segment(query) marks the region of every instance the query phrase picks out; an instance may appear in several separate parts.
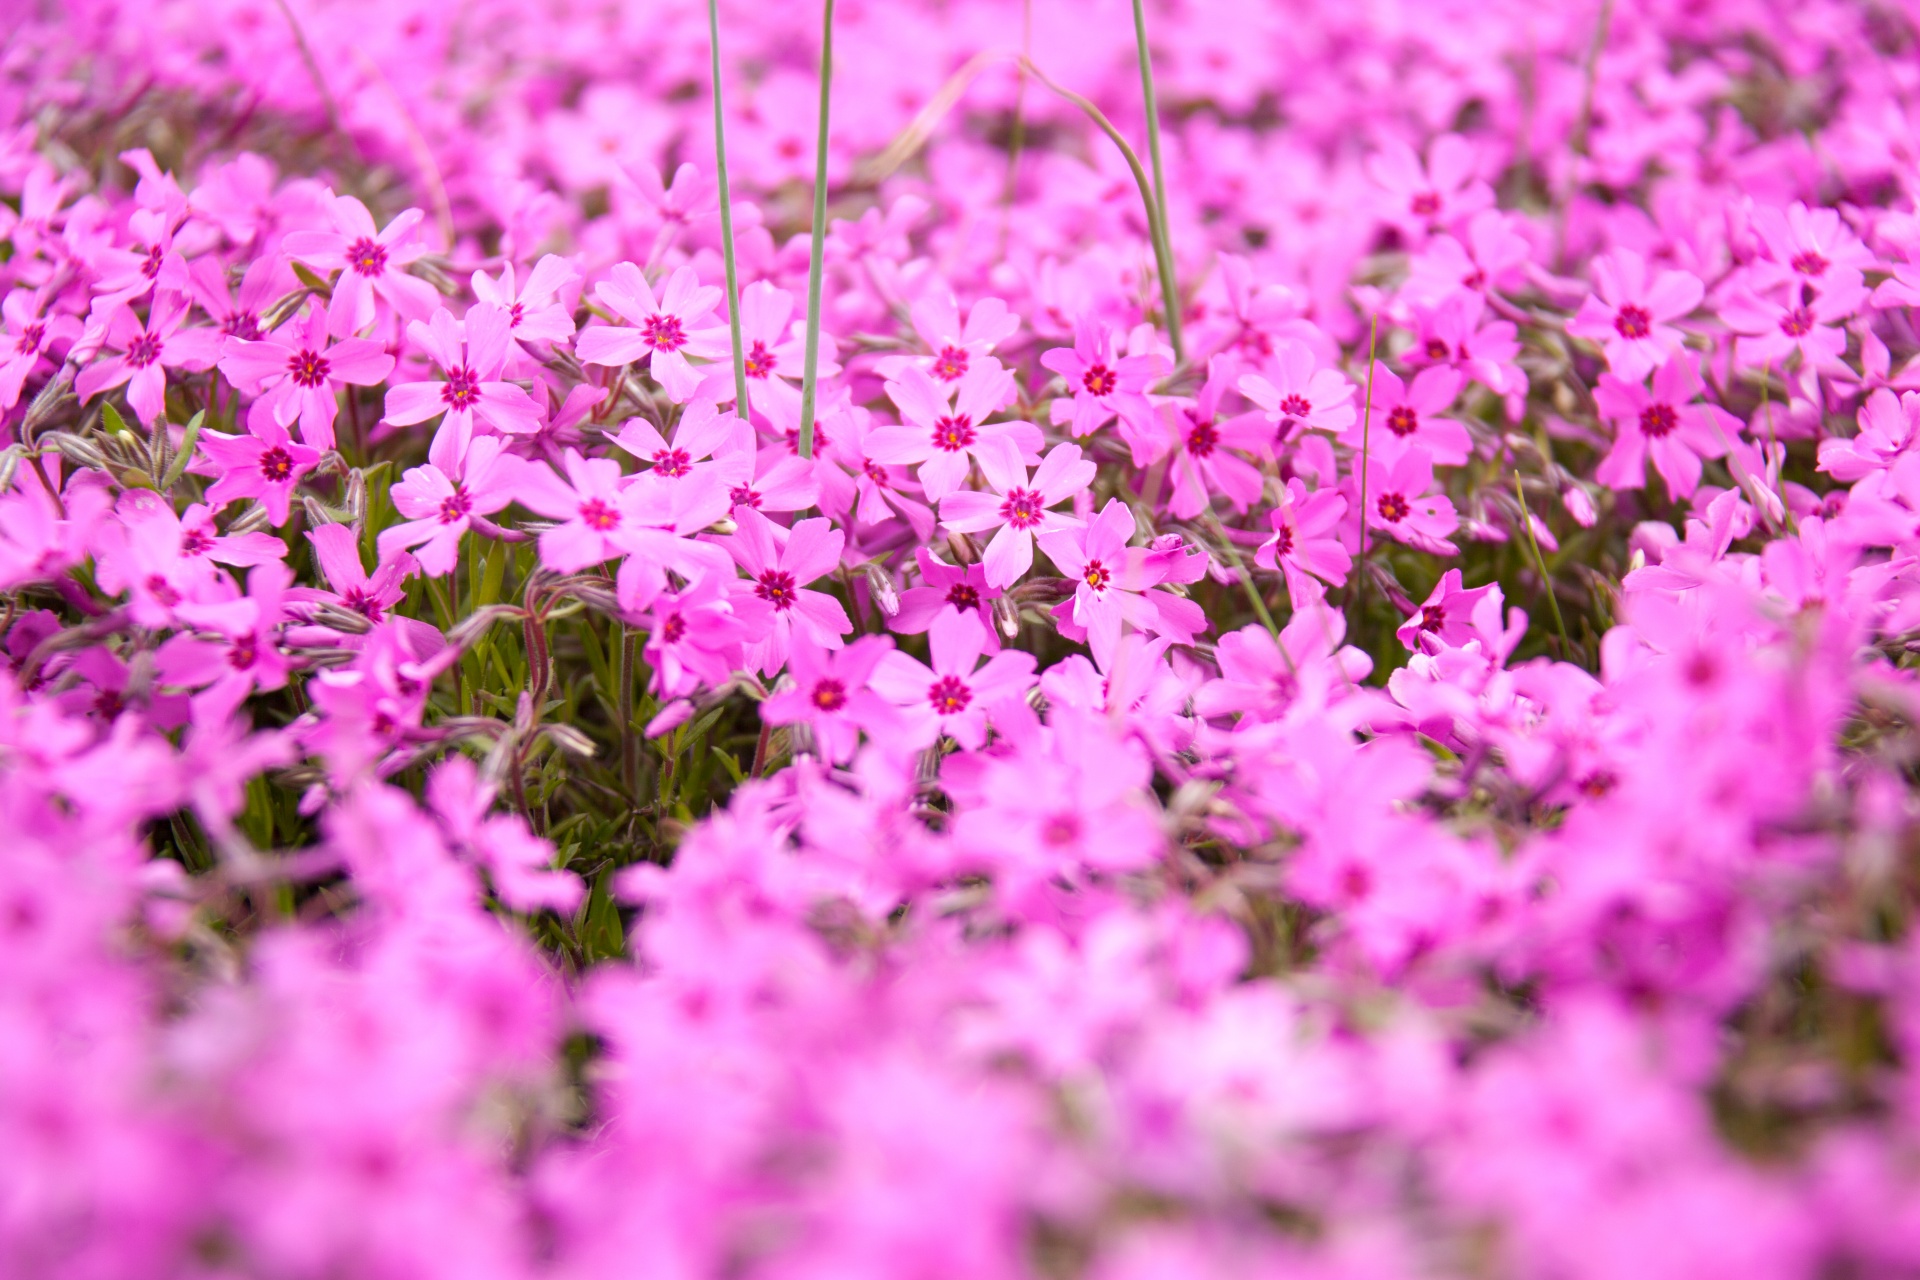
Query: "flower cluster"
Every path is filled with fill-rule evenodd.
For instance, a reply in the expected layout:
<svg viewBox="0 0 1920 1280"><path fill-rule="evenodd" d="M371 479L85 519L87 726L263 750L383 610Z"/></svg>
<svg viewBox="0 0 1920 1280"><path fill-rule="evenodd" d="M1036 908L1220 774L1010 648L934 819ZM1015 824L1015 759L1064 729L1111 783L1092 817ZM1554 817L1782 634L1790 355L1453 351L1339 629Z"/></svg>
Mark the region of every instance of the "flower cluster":
<svg viewBox="0 0 1920 1280"><path fill-rule="evenodd" d="M1298 0L1159 0L1142 6L978 0L840 6L829 137L814 137L820 6L719 4L715 87L703 5L75 0L19 19L0 62L0 922L0 1272L71 1276L672 1277L1806 1276L1920 1273L1920 269L1920 26L1896 8L1853 3L1443 3L1405 14ZM819 261L803 220L817 146L830 181Z"/></svg>

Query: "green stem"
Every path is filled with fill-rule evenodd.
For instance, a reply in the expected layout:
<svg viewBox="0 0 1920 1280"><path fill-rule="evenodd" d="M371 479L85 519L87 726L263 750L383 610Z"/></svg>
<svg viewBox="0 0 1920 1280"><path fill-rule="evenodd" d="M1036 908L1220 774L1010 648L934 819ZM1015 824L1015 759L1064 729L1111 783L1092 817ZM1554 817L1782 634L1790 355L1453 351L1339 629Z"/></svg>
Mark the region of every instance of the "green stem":
<svg viewBox="0 0 1920 1280"><path fill-rule="evenodd" d="M1370 448L1371 402L1377 333L1377 313L1370 320L1367 372L1362 422L1363 428L1363 444L1360 464L1359 485L1359 498L1361 526L1361 545L1359 561L1359 581L1356 587L1356 598L1363 600L1366 582L1366 567L1370 545L1367 500L1367 472Z"/></svg>
<svg viewBox="0 0 1920 1280"><path fill-rule="evenodd" d="M729 320L738 414L743 421L750 421L750 408L744 362L744 350L731 205L730 185L726 152L722 91L722 76L719 46L718 0L708 0L716 153L716 170Z"/></svg>
<svg viewBox="0 0 1920 1280"><path fill-rule="evenodd" d="M1184 363L1180 309L1171 248L1156 92L1145 22L1143 0L1133 0L1133 13L1147 127L1157 227L1155 253L1167 314L1167 327L1177 363Z"/></svg>
<svg viewBox="0 0 1920 1280"><path fill-rule="evenodd" d="M1526 504L1519 471L1515 471L1513 475L1515 488L1529 544L1545 587L1561 646L1561 657L1568 660L1572 652L1564 621L1558 603L1552 579L1533 530L1532 520Z"/></svg>
<svg viewBox="0 0 1920 1280"><path fill-rule="evenodd" d="M834 0L825 0L820 65L820 92L809 277L804 370L798 444L800 457L811 459L813 454L826 209Z"/></svg>

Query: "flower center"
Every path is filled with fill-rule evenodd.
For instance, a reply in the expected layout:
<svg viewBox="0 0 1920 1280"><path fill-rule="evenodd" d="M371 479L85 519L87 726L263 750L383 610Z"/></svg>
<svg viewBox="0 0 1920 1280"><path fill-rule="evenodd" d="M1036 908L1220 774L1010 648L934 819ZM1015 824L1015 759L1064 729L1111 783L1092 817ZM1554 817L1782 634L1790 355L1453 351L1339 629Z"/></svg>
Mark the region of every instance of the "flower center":
<svg viewBox="0 0 1920 1280"><path fill-rule="evenodd" d="M244 340L257 340L261 335L258 316L250 311L239 311L229 316L222 322L221 329L222 333Z"/></svg>
<svg viewBox="0 0 1920 1280"><path fill-rule="evenodd" d="M815 457L819 456L827 449L831 441L817 421L814 433ZM785 437L791 452L798 456L799 450L799 433L796 427L785 431Z"/></svg>
<svg viewBox="0 0 1920 1280"><path fill-rule="evenodd" d="M1016 529L1030 529L1040 524L1044 517L1044 499L1038 491L1018 487L1014 487L1007 492L1000 511L1002 518Z"/></svg>
<svg viewBox="0 0 1920 1280"><path fill-rule="evenodd" d="M838 711L846 706L848 699L842 682L830 679L823 679L816 684L812 696L812 701L819 710L830 712Z"/></svg>
<svg viewBox="0 0 1920 1280"><path fill-rule="evenodd" d="M144 332L133 337L126 350L126 362L138 370L149 367L159 359L162 349L162 342L158 337Z"/></svg>
<svg viewBox="0 0 1920 1280"><path fill-rule="evenodd" d="M1811 277L1818 277L1824 274L1830 264L1819 252L1808 249L1794 256L1790 264L1792 270L1799 274Z"/></svg>
<svg viewBox="0 0 1920 1280"><path fill-rule="evenodd" d="M965 682L954 676L942 676L929 687L928 699L938 714L945 716L955 714L965 709L972 700L971 690Z"/></svg>
<svg viewBox="0 0 1920 1280"><path fill-rule="evenodd" d="M212 550L215 544L212 536L200 528L183 529L180 550L183 557L195 557L203 555Z"/></svg>
<svg viewBox="0 0 1920 1280"><path fill-rule="evenodd" d="M1478 291L1483 290L1488 282L1487 274L1483 269L1476 267L1462 278L1461 284L1469 290Z"/></svg>
<svg viewBox="0 0 1920 1280"><path fill-rule="evenodd" d="M351 243L346 250L346 258L349 268L357 274L370 279L384 274L388 260L387 249L372 239L363 237Z"/></svg>
<svg viewBox="0 0 1920 1280"><path fill-rule="evenodd" d="M1810 332L1814 326L1811 314L1806 307L1796 307L1786 312L1779 322L1779 326L1782 332L1791 337L1800 337Z"/></svg>
<svg viewBox="0 0 1920 1280"><path fill-rule="evenodd" d="M1275 530L1272 541L1276 556L1287 556L1293 548L1294 540L1293 530L1290 525L1282 524Z"/></svg>
<svg viewBox="0 0 1920 1280"><path fill-rule="evenodd" d="M384 612L378 601L368 595L363 588L353 587L341 596L343 606L377 623L383 619Z"/></svg>
<svg viewBox="0 0 1920 1280"><path fill-rule="evenodd" d="M948 603L963 611L977 608L981 602L979 592L971 585L963 582L954 584L950 589L946 598Z"/></svg>
<svg viewBox="0 0 1920 1280"><path fill-rule="evenodd" d="M1437 634L1445 625L1447 616L1444 607L1440 605L1424 605L1421 610L1420 631Z"/></svg>
<svg viewBox="0 0 1920 1280"><path fill-rule="evenodd" d="M1087 584L1096 592L1103 591L1111 581L1113 575L1102 562L1096 559L1088 562L1084 571L1084 578Z"/></svg>
<svg viewBox="0 0 1920 1280"><path fill-rule="evenodd" d="M1411 514L1411 505L1403 495L1396 493L1382 494L1377 503L1377 509L1380 516L1389 523L1398 523Z"/></svg>
<svg viewBox="0 0 1920 1280"><path fill-rule="evenodd" d="M1410 212L1420 218L1431 218L1437 215L1441 208L1441 199L1437 193L1428 191L1415 194L1409 202Z"/></svg>
<svg viewBox="0 0 1920 1280"><path fill-rule="evenodd" d="M456 487L454 493L443 500L438 519L444 525L454 524L468 516L472 508L472 498L462 487Z"/></svg>
<svg viewBox="0 0 1920 1280"><path fill-rule="evenodd" d="M681 614L675 613L670 615L660 623L658 631L659 639L664 643L671 644L679 642L686 634L687 626Z"/></svg>
<svg viewBox="0 0 1920 1280"><path fill-rule="evenodd" d="M22 354L37 353L45 337L45 324L36 322L25 325L15 343L16 352Z"/></svg>
<svg viewBox="0 0 1920 1280"><path fill-rule="evenodd" d="M230 644L226 657L230 666L241 671L250 669L258 659L258 649L257 638L251 634L236 640Z"/></svg>
<svg viewBox="0 0 1920 1280"><path fill-rule="evenodd" d="M1617 784L1617 776L1610 771L1600 768L1589 774L1578 783L1579 790L1591 798L1599 799L1611 792Z"/></svg>
<svg viewBox="0 0 1920 1280"><path fill-rule="evenodd" d="M140 268L141 274L148 279L156 278L160 270L163 258L163 249L156 244L148 250Z"/></svg>
<svg viewBox="0 0 1920 1280"><path fill-rule="evenodd" d="M621 519L619 511L602 500L594 497L582 503L578 511L579 519L590 528L598 532L605 533L618 527Z"/></svg>
<svg viewBox="0 0 1920 1280"><path fill-rule="evenodd" d="M937 419L932 429L933 441L936 448L948 452L960 452L976 440L976 433L969 415L956 414Z"/></svg>
<svg viewBox="0 0 1920 1280"><path fill-rule="evenodd" d="M1405 405L1397 405L1388 413L1386 426L1397 436L1404 438L1414 433L1419 428L1419 417L1415 410Z"/></svg>
<svg viewBox="0 0 1920 1280"><path fill-rule="evenodd" d="M1677 426L1677 413L1673 406L1665 403L1654 403L1648 405L1640 414L1639 425L1644 436L1656 439L1663 438L1672 432Z"/></svg>
<svg viewBox="0 0 1920 1280"><path fill-rule="evenodd" d="M645 344L657 351L672 352L685 345L687 339L681 322L678 317L662 313L647 316L642 327L642 339Z"/></svg>
<svg viewBox="0 0 1920 1280"><path fill-rule="evenodd" d="M519 327L524 318L524 311L523 304L516 301L509 308L508 312L510 329Z"/></svg>
<svg viewBox="0 0 1920 1280"><path fill-rule="evenodd" d="M331 363L322 355L310 349L303 349L289 359L288 369L291 379L299 386L306 388L317 388L325 384Z"/></svg>
<svg viewBox="0 0 1920 1280"><path fill-rule="evenodd" d="M761 495L750 486L746 485L732 487L729 492L731 506L735 508L743 507L756 509L760 506L762 499Z"/></svg>
<svg viewBox="0 0 1920 1280"><path fill-rule="evenodd" d="M1427 358L1432 361L1446 360L1451 354L1451 350L1448 344L1437 338L1429 338L1425 345L1425 353Z"/></svg>
<svg viewBox="0 0 1920 1280"><path fill-rule="evenodd" d="M1312 412L1312 405L1308 399L1296 393L1288 395L1282 399L1279 407L1282 414L1289 419L1303 418Z"/></svg>
<svg viewBox="0 0 1920 1280"><path fill-rule="evenodd" d="M1094 396L1105 396L1110 394L1117 388L1117 374L1103 363L1095 363L1084 372L1082 381L1087 391Z"/></svg>
<svg viewBox="0 0 1920 1280"><path fill-rule="evenodd" d="M163 575L157 573L149 576L145 584L148 593L161 605L171 607L179 603L182 597Z"/></svg>
<svg viewBox="0 0 1920 1280"><path fill-rule="evenodd" d="M887 472L884 465L863 457L861 464L861 469L865 477L874 484L884 486L890 483L890 477Z"/></svg>
<svg viewBox="0 0 1920 1280"><path fill-rule="evenodd" d="M956 381L967 372L969 365L969 353L963 349L948 345L941 350L935 358L932 370L934 376L944 381Z"/></svg>
<svg viewBox="0 0 1920 1280"><path fill-rule="evenodd" d="M448 371L447 380L443 385L442 400L454 411L469 410L478 399L480 394L479 380L474 372L465 365Z"/></svg>
<svg viewBox="0 0 1920 1280"><path fill-rule="evenodd" d="M1205 457L1211 454L1219 443L1219 433L1212 423L1193 418L1187 441L1187 449L1190 454L1197 457Z"/></svg>
<svg viewBox="0 0 1920 1280"><path fill-rule="evenodd" d="M769 350L764 342L756 340L748 351L744 361L745 371L748 376L759 379L765 379L773 372L777 364L777 359L774 353Z"/></svg>
<svg viewBox="0 0 1920 1280"><path fill-rule="evenodd" d="M776 569L769 569L760 575L755 588L756 595L772 604L777 611L789 610L797 601L797 593L795 580L791 573Z"/></svg>
<svg viewBox="0 0 1920 1280"><path fill-rule="evenodd" d="M687 452L678 448L658 450L652 459L654 473L670 478L678 478L689 474L691 467L691 459Z"/></svg>
<svg viewBox="0 0 1920 1280"><path fill-rule="evenodd" d="M271 483L284 483L292 476L293 462L291 456L285 448L274 446L265 450L260 456L258 465L263 476Z"/></svg>
<svg viewBox="0 0 1920 1280"><path fill-rule="evenodd" d="M1640 306L1630 304L1619 307L1614 324L1615 329L1621 336L1630 340L1644 339L1650 334L1652 319L1650 313Z"/></svg>

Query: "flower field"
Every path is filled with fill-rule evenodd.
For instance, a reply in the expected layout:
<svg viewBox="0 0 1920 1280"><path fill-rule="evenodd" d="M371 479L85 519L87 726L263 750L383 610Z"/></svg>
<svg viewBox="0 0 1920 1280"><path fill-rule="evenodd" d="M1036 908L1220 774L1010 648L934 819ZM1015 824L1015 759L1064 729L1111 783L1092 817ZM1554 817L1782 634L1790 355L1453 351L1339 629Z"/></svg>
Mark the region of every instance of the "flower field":
<svg viewBox="0 0 1920 1280"><path fill-rule="evenodd" d="M1889 0L838 0L0 0L0 1275L88 1280L1188 1280L1674 1280L1920 1276L1920 10Z"/></svg>

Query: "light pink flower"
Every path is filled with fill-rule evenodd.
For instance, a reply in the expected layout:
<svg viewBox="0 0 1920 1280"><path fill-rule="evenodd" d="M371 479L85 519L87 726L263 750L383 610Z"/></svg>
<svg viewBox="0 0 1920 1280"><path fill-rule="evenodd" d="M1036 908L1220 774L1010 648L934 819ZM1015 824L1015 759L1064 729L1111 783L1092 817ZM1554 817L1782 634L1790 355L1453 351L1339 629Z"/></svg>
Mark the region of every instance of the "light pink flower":
<svg viewBox="0 0 1920 1280"><path fill-rule="evenodd" d="M339 386L376 386L391 373L395 361L377 342L349 337L329 345L324 314L312 310L261 339L228 338L219 369L242 391L261 398L282 427L298 422L303 442L323 451L333 447Z"/></svg>
<svg viewBox="0 0 1920 1280"><path fill-rule="evenodd" d="M929 746L943 734L968 748L978 748L985 742L989 717L995 708L1020 699L1035 683L1033 655L1019 650L1002 650L979 667L988 634L976 616L957 612L937 615L929 629L932 667L896 650L884 655L870 679L877 693L903 710L913 742Z"/></svg>
<svg viewBox="0 0 1920 1280"><path fill-rule="evenodd" d="M612 267L611 279L595 286L596 297L632 325L592 327L581 332L574 347L583 363L614 366L646 362L654 378L675 403L686 403L701 385L701 377L686 360L687 352L707 358L730 356L732 346L727 328L699 326L712 316L722 299L721 289L700 285L692 267L682 266L674 272L657 300L641 269L624 261Z"/></svg>
<svg viewBox="0 0 1920 1280"><path fill-rule="evenodd" d="M1095 473L1094 463L1083 459L1078 445L1058 444L1044 458L1030 480L1010 441L1003 440L980 454L981 469L992 492L964 490L950 495L941 504L941 519L954 532L973 533L996 530L983 555L988 584L1003 589L1019 579L1032 567L1034 535L1079 523L1071 517L1048 510L1091 486Z"/></svg>
<svg viewBox="0 0 1920 1280"><path fill-rule="evenodd" d="M328 231L294 231L287 236L282 247L289 256L323 272L336 272L328 309L328 331L338 338L362 332L375 322L376 298L385 301L400 320L418 321L430 315L439 303L438 293L428 282L405 272L403 268L425 255L427 249L416 241L415 232L424 215L418 208L405 210L391 220L385 229L377 229L367 208L353 196L333 196L325 211L334 228Z"/></svg>
<svg viewBox="0 0 1920 1280"><path fill-rule="evenodd" d="M1614 374L1629 382L1643 381L1681 347L1682 333L1670 323L1688 315L1700 302L1705 290L1698 278L1680 269L1651 272L1645 258L1631 249L1619 248L1597 256L1591 265L1597 293L1587 297L1574 317L1567 322L1567 333L1601 343Z"/></svg>

